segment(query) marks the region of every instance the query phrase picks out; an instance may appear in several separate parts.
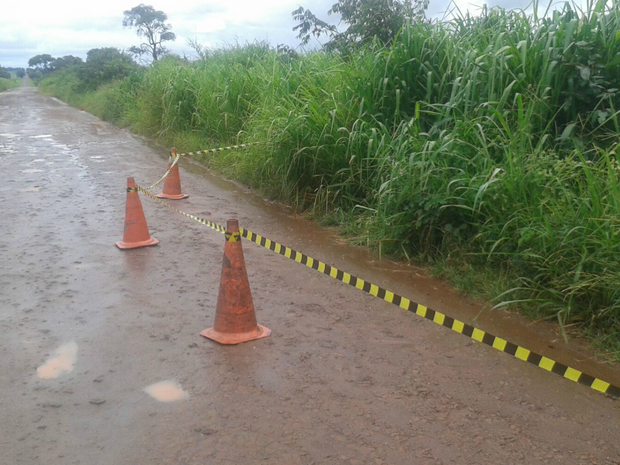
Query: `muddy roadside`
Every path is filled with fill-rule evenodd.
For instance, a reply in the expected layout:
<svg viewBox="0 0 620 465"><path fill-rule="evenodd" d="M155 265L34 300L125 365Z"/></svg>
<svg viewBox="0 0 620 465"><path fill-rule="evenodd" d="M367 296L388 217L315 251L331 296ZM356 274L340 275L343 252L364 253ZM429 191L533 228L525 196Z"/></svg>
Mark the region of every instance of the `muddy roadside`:
<svg viewBox="0 0 620 465"><path fill-rule="evenodd" d="M217 464L230 463L307 464L524 463L620 463L620 406L600 394L489 349L247 242L243 243L258 321L272 329L272 337L234 347L222 347L197 335L213 322L223 248L222 236L144 198L144 209L153 236L161 241L159 246L122 253L112 245L122 234L126 176L148 184L159 177L165 165L166 152L78 110L23 87L0 94L0 153L2 208L0 247L4 267L0 277L0 348L4 355L0 367L0 454L8 464ZM421 270L374 258L367 250L348 246L331 231L319 228L252 194L248 189L210 175L202 166L182 164L183 188L191 197L180 204L185 211L223 224L228 217L237 217L241 225L467 322L477 314L483 303L467 300ZM550 325L529 325L516 315L485 312L476 323L481 328L620 385L620 372L615 367L596 365L585 345L566 347ZM164 394L178 397L165 403L144 390L165 381Z"/></svg>

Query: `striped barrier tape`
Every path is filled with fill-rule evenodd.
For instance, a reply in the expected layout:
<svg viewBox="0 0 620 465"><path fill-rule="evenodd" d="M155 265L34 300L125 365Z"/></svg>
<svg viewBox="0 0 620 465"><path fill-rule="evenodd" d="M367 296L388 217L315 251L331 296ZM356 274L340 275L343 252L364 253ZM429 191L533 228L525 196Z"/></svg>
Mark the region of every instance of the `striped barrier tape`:
<svg viewBox="0 0 620 465"><path fill-rule="evenodd" d="M156 187L162 182L163 182L170 173L173 168L177 163L180 158L179 154L176 154L169 167L162 177L161 179L160 179L155 183L148 187L142 189L147 190L151 190ZM172 159L172 156L169 158Z"/></svg>
<svg viewBox="0 0 620 465"><path fill-rule="evenodd" d="M213 222L182 211L169 204L161 199L157 197L147 190L141 186L137 185L135 189L127 188L127 192L142 192L150 198L163 205L180 214L197 222L207 226L223 234L227 233L226 232L226 228Z"/></svg>
<svg viewBox="0 0 620 465"><path fill-rule="evenodd" d="M530 350L467 324L416 302L329 265L243 228L240 228L241 236L261 246L315 270L332 278L352 286L371 295L454 331L521 360L526 361L538 367L584 385L615 398L620 398L620 388L598 378L592 376L536 353Z"/></svg>
<svg viewBox="0 0 620 465"><path fill-rule="evenodd" d="M243 237L263 247L308 267L316 271L371 295L465 336L475 341L480 342L504 353L575 382L586 386L616 399L620 398L620 387L580 371L482 330L381 287L371 283L323 262L244 228L240 228L239 233L228 233L225 227L212 222L181 211L163 201L141 187L137 185L136 190L144 193L152 199L185 216L226 235L226 241L236 241Z"/></svg>
<svg viewBox="0 0 620 465"><path fill-rule="evenodd" d="M219 152L228 150L232 150L241 148L248 147L260 144L260 142L253 142L239 145L209 149L198 151L193 152L177 153L173 150L174 157L171 155L170 159L172 162L167 170L162 177L157 182L153 184L148 187L142 188L145 190L151 190L156 187L163 182L170 173L172 169L177 163L181 156L188 156L211 153Z"/></svg>
<svg viewBox="0 0 620 465"><path fill-rule="evenodd" d="M224 151L231 150L248 147L261 144L260 142L252 142L254 143L249 143L231 146L196 151L181 153L180 156L191 156L203 154L214 153Z"/></svg>
<svg viewBox="0 0 620 465"><path fill-rule="evenodd" d="M225 240L228 242L240 242L241 238L240 232L235 232L231 233L229 232L225 232Z"/></svg>

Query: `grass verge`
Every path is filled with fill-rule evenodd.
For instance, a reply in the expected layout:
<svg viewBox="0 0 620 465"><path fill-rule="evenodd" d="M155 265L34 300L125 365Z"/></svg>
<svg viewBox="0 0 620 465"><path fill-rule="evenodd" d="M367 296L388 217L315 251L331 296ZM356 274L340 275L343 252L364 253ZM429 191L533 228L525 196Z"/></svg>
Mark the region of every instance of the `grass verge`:
<svg viewBox="0 0 620 465"><path fill-rule="evenodd" d="M2 92L12 88L19 87L21 84L21 79L15 78L8 79L0 78L0 92Z"/></svg>
<svg viewBox="0 0 620 465"><path fill-rule="evenodd" d="M205 59L193 62L170 58L89 92L80 92L79 74L66 70L41 82L40 89L98 116L186 151L252 141L266 142L259 147L201 157L201 161L229 177L237 179L314 216L337 225L356 242L374 247L378 252L425 264L469 293L480 293L497 307L517 307L532 318L554 319L566 337L566 328L580 328L614 359L620 359L620 172L618 150L620 92L620 4L601 1L580 12L570 4L543 17L524 12L495 9L441 23L417 23L406 26L388 49L373 44L345 57L322 51L296 57L281 55L263 43L212 51Z"/></svg>

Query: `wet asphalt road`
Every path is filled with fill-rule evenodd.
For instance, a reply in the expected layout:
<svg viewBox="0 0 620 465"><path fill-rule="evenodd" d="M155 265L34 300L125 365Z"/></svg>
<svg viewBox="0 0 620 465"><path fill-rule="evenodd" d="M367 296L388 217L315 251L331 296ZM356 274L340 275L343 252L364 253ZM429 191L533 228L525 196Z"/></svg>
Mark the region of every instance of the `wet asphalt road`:
<svg viewBox="0 0 620 465"><path fill-rule="evenodd" d="M246 242L244 248L258 321L274 331L270 338L227 348L199 337L199 332L213 324L224 237L142 197L152 235L162 242L156 247L120 252L113 244L122 237L126 177L132 175L142 184L156 180L164 170L166 151L60 102L37 95L35 89L24 87L0 94L0 253L2 268L0 275L0 464L95 465L164 464L372 464L529 463L620 464L620 403L465 339ZM178 203L186 211L224 224L228 217L237 217L242 225L435 307L458 312L474 311L477 306L418 273L410 285L394 265L375 261L336 240L332 235L261 200L244 189L184 163L180 174L189 199ZM172 381L182 392L177 402L160 402L144 390L161 381ZM516 338L529 330L514 328Z"/></svg>

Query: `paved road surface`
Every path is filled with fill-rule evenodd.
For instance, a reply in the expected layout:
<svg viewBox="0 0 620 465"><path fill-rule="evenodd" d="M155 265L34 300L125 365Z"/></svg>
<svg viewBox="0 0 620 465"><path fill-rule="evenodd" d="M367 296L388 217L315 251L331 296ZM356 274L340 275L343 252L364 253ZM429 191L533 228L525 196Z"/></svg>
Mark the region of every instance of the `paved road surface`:
<svg viewBox="0 0 620 465"><path fill-rule="evenodd" d="M2 266L0 273L0 463L5 464L87 465L226 464L328 465L333 464L476 464L485 463L620 464L620 403L459 336L247 242L244 247L259 322L274 330L271 338L226 348L197 335L213 323L224 237L142 197L152 234L162 242L156 247L123 252L112 245L122 237L126 177L133 174L139 183L147 184L162 175L166 151L86 114L24 87L0 94L0 254ZM184 190L192 196L181 204L185 210L220 223L233 216L244 226L461 318L476 314L479 303L467 301L415 269L375 260L365 251L346 246L331 233L294 217L241 188L185 163L181 170ZM481 321L487 328L566 362L587 363L583 350L564 349L549 327L524 326L518 317L505 315ZM169 380L182 390L180 401L160 402L145 392L148 385ZM607 377L618 382L618 370L590 366Z"/></svg>

